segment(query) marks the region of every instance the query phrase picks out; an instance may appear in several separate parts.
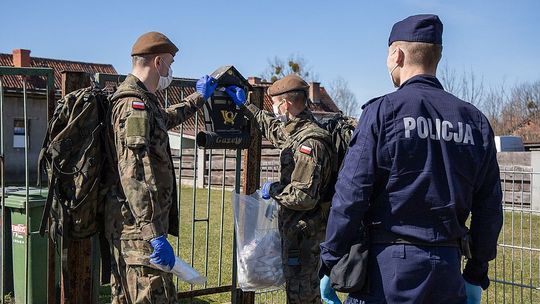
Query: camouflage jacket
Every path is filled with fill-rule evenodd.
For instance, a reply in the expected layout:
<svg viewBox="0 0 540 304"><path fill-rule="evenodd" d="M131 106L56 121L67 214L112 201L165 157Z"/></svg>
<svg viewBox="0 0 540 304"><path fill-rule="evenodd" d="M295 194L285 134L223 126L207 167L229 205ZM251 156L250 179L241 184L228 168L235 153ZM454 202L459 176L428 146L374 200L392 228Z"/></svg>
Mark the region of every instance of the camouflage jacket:
<svg viewBox="0 0 540 304"><path fill-rule="evenodd" d="M118 205L121 209L122 230L121 235L123 239L139 239L148 240L167 233L178 235L178 214L175 176L167 131L177 126L195 114L205 101L199 93L194 93L181 102L166 109L162 108L156 96L146 90L144 84L132 75L128 75L124 82L120 85L115 95L128 91L135 91L145 98L132 97L118 98L112 105L111 118L112 128L113 154L117 158L119 179L117 195L123 203Z"/></svg>
<svg viewBox="0 0 540 304"><path fill-rule="evenodd" d="M260 130L269 141L277 148L281 150L280 159L280 178L278 182L273 183L270 189L271 196L284 208L280 208L280 227L286 231L299 225L299 221L316 226L321 225L316 230L326 225L326 216L322 214L328 211L329 204L323 206L321 197L328 187L331 178L333 153L330 146L331 140L330 134L318 126L310 110L306 109L295 118L285 123L278 120L270 112L259 110L256 106L251 105L247 107L257 122ZM312 233L315 227L309 227Z"/></svg>

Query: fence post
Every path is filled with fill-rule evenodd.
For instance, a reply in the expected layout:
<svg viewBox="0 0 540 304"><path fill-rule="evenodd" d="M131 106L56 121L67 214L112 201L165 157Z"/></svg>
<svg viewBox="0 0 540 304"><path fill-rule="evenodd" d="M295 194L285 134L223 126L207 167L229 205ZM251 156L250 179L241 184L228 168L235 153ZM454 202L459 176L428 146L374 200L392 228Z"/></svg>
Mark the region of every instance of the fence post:
<svg viewBox="0 0 540 304"><path fill-rule="evenodd" d="M198 148L195 146L194 148L197 154L197 169L195 174L197 175L196 178L196 188L201 188L199 189L205 188L205 180L206 160L207 150L203 148ZM209 186L210 185L210 181L209 180L208 185ZM210 176L209 172L207 176Z"/></svg>
<svg viewBox="0 0 540 304"><path fill-rule="evenodd" d="M56 304L57 289L56 282L56 253L54 241L51 237L48 237L48 249L47 247L48 258L47 299L47 304ZM47 121L50 121L52 119L56 105L56 89L54 72L51 72L48 77L47 82ZM50 227L51 223L49 219L48 227ZM42 174L42 172L38 172L38 174Z"/></svg>
<svg viewBox="0 0 540 304"><path fill-rule="evenodd" d="M61 304L88 303L95 303L97 300L97 293L99 289L94 290L94 282L92 275L96 265L92 265L93 255L100 253L97 249L92 247L92 238L78 240L76 239L70 239L70 243L68 244L67 261L62 261L62 263L66 262L70 274L69 278L64 278L63 273L61 280ZM62 71L62 96L78 89L90 86L90 74L83 72ZM69 286L69 290L66 290L66 285Z"/></svg>
<svg viewBox="0 0 540 304"><path fill-rule="evenodd" d="M540 174L536 174L540 171L540 151L531 151L531 165L532 169L531 184L531 196L530 201L532 211L540 211Z"/></svg>
<svg viewBox="0 0 540 304"><path fill-rule="evenodd" d="M243 177L243 194L251 194L259 188L260 182L261 156L262 137L254 122L252 122L250 132L252 140L249 148L245 152L242 165ZM260 108L263 108L264 96L264 89L261 87L254 87L250 97L250 102ZM239 288L236 290L237 294L237 299L239 304L255 304L255 292L244 292Z"/></svg>

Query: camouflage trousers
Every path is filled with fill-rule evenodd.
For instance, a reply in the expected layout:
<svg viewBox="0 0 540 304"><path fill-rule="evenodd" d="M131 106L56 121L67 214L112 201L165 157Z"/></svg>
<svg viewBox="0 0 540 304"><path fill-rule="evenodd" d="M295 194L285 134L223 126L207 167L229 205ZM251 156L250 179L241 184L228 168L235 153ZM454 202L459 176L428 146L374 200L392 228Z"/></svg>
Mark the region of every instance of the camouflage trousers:
<svg viewBox="0 0 540 304"><path fill-rule="evenodd" d="M320 296L320 281L318 277L318 269L320 253L320 244L324 239L324 230L308 238L304 238L301 233L295 236L282 234L282 257L286 284L287 304L310 304L314 303L318 304L322 303Z"/></svg>
<svg viewBox="0 0 540 304"><path fill-rule="evenodd" d="M147 241L139 240L109 240L112 255L111 262L111 291L113 304L166 303L177 303L177 293L173 281L172 274L161 271L144 265L145 263L139 261L145 261L152 250L151 246Z"/></svg>

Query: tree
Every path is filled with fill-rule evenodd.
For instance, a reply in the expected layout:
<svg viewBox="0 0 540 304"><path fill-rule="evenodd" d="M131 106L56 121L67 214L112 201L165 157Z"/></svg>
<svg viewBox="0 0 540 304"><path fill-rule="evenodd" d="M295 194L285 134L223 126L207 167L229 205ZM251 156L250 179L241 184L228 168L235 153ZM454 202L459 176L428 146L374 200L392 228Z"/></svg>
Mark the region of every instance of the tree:
<svg viewBox="0 0 540 304"><path fill-rule="evenodd" d="M500 114L501 128L503 134L513 134L532 121L536 123L537 125L540 124L540 113L539 109L540 99L540 81L532 83L522 83L517 85L512 88L505 103L504 104ZM521 134L524 136L524 140L539 140L539 134Z"/></svg>
<svg viewBox="0 0 540 304"><path fill-rule="evenodd" d="M532 130L527 127L531 121L533 125L540 126L540 81L519 83L509 87L504 80L501 85L485 90L483 77L477 77L473 70L458 75L454 69L450 69L446 62L439 71L439 75L442 83L446 90L460 98L473 104L480 108L488 119L496 135L519 134L526 141L540 141L540 136L537 131Z"/></svg>
<svg viewBox="0 0 540 304"><path fill-rule="evenodd" d="M455 69L450 69L450 68L447 62L446 61L439 70L440 79L443 86L446 91L451 93L454 95L458 96L460 93L460 87L458 81L457 73L456 73Z"/></svg>
<svg viewBox="0 0 540 304"><path fill-rule="evenodd" d="M482 75L479 79L475 74L472 69L468 72L464 72L461 81L461 99L465 100L478 107L482 107L482 101L484 93L485 93L484 88L484 80Z"/></svg>
<svg viewBox="0 0 540 304"><path fill-rule="evenodd" d="M261 74L261 78L262 78L266 81L274 82L290 74L296 74L303 78L306 82L316 82L319 76L315 74L302 56L298 55L291 55L288 59L284 60L278 57L277 56L273 58L268 60L268 66L265 71Z"/></svg>
<svg viewBox="0 0 540 304"><path fill-rule="evenodd" d="M331 97L341 111L346 115L356 117L359 113L359 108L360 106L356 97L354 93L349 89L348 83L343 77L338 77L331 82L329 88L329 93Z"/></svg>
<svg viewBox="0 0 540 304"><path fill-rule="evenodd" d="M441 67L439 75L440 75L441 82L446 91L451 93L459 98L468 102L480 108L482 107L482 103L485 92L483 76L479 77L476 75L472 69L460 75L457 74L455 69L451 69L445 61L445 64Z"/></svg>

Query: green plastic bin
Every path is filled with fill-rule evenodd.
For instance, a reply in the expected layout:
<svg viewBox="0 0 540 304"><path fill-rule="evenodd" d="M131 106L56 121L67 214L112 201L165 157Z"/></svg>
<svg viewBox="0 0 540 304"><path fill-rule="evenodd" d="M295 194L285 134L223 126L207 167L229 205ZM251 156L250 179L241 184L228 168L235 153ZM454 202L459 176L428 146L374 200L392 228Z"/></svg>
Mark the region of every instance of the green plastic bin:
<svg viewBox="0 0 540 304"><path fill-rule="evenodd" d="M39 233L43 209L47 196L47 190L41 190L33 189L29 191L28 204L28 224L26 217L26 190L11 192L6 194L5 201L5 208L11 219L11 227L5 227L11 234L13 286L15 303L31 303L36 304L47 303L47 275L48 265L47 261L48 253L47 249L48 241L47 236L42 237Z"/></svg>

